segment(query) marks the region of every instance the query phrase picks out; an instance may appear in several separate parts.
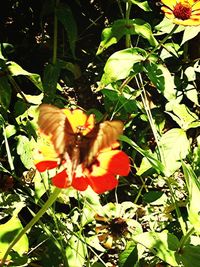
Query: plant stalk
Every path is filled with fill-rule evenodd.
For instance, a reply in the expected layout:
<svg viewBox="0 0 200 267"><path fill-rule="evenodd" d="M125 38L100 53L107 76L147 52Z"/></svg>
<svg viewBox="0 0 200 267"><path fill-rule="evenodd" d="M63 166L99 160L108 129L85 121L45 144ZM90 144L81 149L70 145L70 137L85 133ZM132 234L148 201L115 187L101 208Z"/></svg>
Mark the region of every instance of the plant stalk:
<svg viewBox="0 0 200 267"><path fill-rule="evenodd" d="M62 189L58 188L55 188L53 192L45 203L44 205L33 218L23 229L15 238L10 244L2 259L0 266L3 267L8 256L14 246L29 229L31 229L34 224L42 217L49 207L54 203Z"/></svg>

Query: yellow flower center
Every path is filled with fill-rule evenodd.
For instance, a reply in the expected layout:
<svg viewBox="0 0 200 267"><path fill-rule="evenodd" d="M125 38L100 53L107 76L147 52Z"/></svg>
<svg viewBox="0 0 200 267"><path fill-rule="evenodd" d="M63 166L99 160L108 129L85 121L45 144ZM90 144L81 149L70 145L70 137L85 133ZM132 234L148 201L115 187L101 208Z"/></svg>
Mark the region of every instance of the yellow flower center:
<svg viewBox="0 0 200 267"><path fill-rule="evenodd" d="M175 17L182 20L186 20L190 18L192 11L191 5L187 2L189 1L182 1L184 2L180 2L176 4L174 8L173 13Z"/></svg>

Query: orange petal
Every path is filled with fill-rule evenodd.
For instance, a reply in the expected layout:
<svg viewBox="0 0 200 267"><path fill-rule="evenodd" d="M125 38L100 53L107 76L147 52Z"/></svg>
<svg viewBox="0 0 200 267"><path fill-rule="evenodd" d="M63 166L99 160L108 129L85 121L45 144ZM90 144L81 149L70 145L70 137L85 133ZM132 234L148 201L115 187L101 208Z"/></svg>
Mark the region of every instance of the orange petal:
<svg viewBox="0 0 200 267"><path fill-rule="evenodd" d="M107 173L107 172L111 173L115 175L128 175L128 174L130 170L129 158L128 157L125 153L119 150L111 150L99 154L97 158L99 165L93 165L92 171L91 174L93 176L101 176Z"/></svg>
<svg viewBox="0 0 200 267"><path fill-rule="evenodd" d="M47 170L53 169L57 167L58 167L58 165L57 161L45 160L47 161L40 161L34 165L36 166L36 167L39 172L43 172Z"/></svg>
<svg viewBox="0 0 200 267"><path fill-rule="evenodd" d="M110 174L106 174L101 176L96 177L92 176L88 177L88 180L89 184L94 191L95 192L98 194L100 194L106 192L106 191L114 189L118 185L118 181L114 175Z"/></svg>
<svg viewBox="0 0 200 267"><path fill-rule="evenodd" d="M64 170L61 172L56 174L52 179L52 181L53 185L59 188L66 188L70 186L71 184L68 179L68 176L66 170Z"/></svg>
<svg viewBox="0 0 200 267"><path fill-rule="evenodd" d="M81 191L85 191L86 190L88 186L88 182L87 178L83 177L74 177L71 185L73 185L71 186L77 190Z"/></svg>

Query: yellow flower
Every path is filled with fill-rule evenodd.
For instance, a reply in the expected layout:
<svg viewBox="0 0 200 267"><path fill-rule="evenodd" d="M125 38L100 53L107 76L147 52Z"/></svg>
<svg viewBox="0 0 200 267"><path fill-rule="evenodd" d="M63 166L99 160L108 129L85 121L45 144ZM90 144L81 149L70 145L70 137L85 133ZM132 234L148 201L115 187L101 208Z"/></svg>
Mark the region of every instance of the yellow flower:
<svg viewBox="0 0 200 267"><path fill-rule="evenodd" d="M165 5L161 8L167 18L173 21L173 23L182 25L187 26L196 26L200 25L200 1L198 0L161 0L161 2Z"/></svg>

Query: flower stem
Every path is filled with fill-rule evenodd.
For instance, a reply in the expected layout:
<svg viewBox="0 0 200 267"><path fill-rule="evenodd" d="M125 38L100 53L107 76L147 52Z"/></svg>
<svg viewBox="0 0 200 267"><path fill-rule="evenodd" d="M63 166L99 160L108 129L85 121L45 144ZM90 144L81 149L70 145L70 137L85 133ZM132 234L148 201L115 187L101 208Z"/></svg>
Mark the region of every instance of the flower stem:
<svg viewBox="0 0 200 267"><path fill-rule="evenodd" d="M54 203L62 189L56 188L55 188L53 192L45 203L44 205L33 218L23 229L15 238L10 244L2 259L0 266L3 267L8 256L10 252L14 246L29 229L40 219L50 206Z"/></svg>
<svg viewBox="0 0 200 267"><path fill-rule="evenodd" d="M170 36L173 36L171 35L175 32L179 25L176 25L176 23L172 29L162 41L155 47L154 46L154 50L153 48L152 50L148 55L146 59L146 60L159 48L168 40Z"/></svg>

